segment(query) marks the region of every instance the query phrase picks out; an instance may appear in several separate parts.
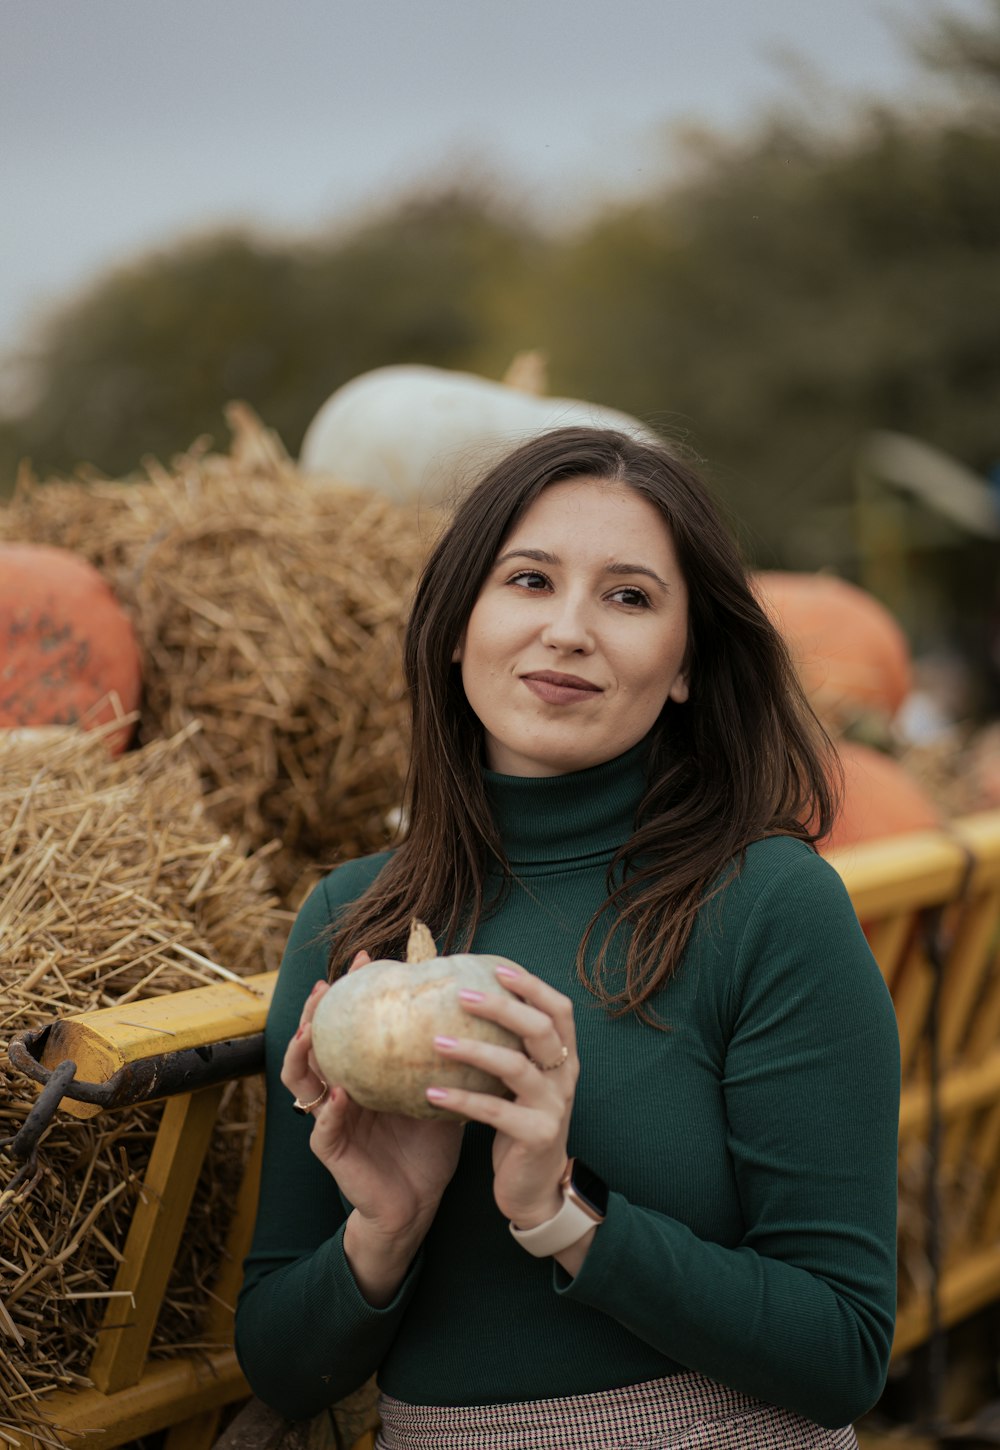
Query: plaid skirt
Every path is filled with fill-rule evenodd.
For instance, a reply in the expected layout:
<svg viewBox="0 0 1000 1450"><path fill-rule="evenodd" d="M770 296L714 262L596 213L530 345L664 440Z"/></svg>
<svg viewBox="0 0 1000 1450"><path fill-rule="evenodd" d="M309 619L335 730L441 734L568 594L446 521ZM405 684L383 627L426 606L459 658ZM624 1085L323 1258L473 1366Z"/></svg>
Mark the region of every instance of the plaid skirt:
<svg viewBox="0 0 1000 1450"><path fill-rule="evenodd" d="M383 1394L379 1398L381 1425L375 1450L521 1450L680 1450L858 1450L852 1427L829 1430L793 1413L736 1392L695 1373L683 1373L617 1389L570 1397L466 1407L410 1405Z"/></svg>

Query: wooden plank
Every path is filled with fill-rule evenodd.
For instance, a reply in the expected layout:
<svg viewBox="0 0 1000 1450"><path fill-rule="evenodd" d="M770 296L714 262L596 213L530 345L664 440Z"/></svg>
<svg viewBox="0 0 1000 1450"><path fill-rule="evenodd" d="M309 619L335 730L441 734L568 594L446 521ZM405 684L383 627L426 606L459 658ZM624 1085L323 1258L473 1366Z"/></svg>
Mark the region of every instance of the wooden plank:
<svg viewBox="0 0 1000 1450"><path fill-rule="evenodd" d="M256 1217L264 1143L264 1125L262 1114L254 1129L254 1139L239 1188L227 1236L221 1267L212 1288L212 1298L207 1310L203 1331L205 1338L210 1342L220 1339L231 1342L236 1299L243 1280L243 1264L251 1244Z"/></svg>
<svg viewBox="0 0 1000 1450"><path fill-rule="evenodd" d="M1000 1101L993 1101L985 1112L980 1114L966 1146L963 1166L968 1212L967 1225L973 1248L979 1245L997 1242L999 1235L996 1218L1000 1212Z"/></svg>
<svg viewBox="0 0 1000 1450"><path fill-rule="evenodd" d="M947 1327L955 1324L994 1301L1000 1294L1000 1243L967 1255L961 1263L947 1270L942 1276L940 1287L940 1308L942 1323ZM892 1352L894 1358L913 1349L928 1337L930 1330L929 1302L922 1294L898 1312Z"/></svg>
<svg viewBox="0 0 1000 1450"><path fill-rule="evenodd" d="M89 1373L99 1391L114 1393L139 1382L209 1140L224 1087L219 1085L167 1100L148 1166L140 1200L135 1210L114 1287L117 1294L130 1293L135 1304L126 1323L122 1324L122 1297L112 1299Z"/></svg>
<svg viewBox="0 0 1000 1450"><path fill-rule="evenodd" d="M975 895L967 904L959 922L947 969L941 1025L941 1057L948 1074L978 1065L994 1051L1000 1036L1000 982L994 948L1000 912L1000 892ZM964 1222L969 1230L981 1215L982 1199L991 1182L997 1141L996 1132L976 1107L962 1117L954 1119L945 1138L941 1156L943 1179L965 1181L964 1205L968 1211Z"/></svg>
<svg viewBox="0 0 1000 1450"><path fill-rule="evenodd" d="M982 1108L1000 1097L1000 1049L982 1062L965 1068L954 1069L944 1077L939 1086L939 1103L942 1120L946 1122L964 1113ZM926 1135L930 1117L930 1089L926 1083L909 1085L902 1090L900 1110L900 1136Z"/></svg>
<svg viewBox="0 0 1000 1450"><path fill-rule="evenodd" d="M959 818L951 823L952 834L977 858L971 884L977 889L985 889L991 886L1000 886L1000 808Z"/></svg>
<svg viewBox="0 0 1000 1450"><path fill-rule="evenodd" d="M953 898L962 883L967 858L961 846L943 831L922 831L860 844L830 853L827 858L844 880L859 918L863 921L884 917L893 913L943 903Z"/></svg>
<svg viewBox="0 0 1000 1450"><path fill-rule="evenodd" d="M919 944L914 943L898 976L893 997L900 1040L901 1074L904 1085L914 1075L921 1046L925 1040L925 1029L934 989L934 974Z"/></svg>
<svg viewBox="0 0 1000 1450"><path fill-rule="evenodd" d="M955 934L949 953L943 984L940 1029L940 1044L943 1063L950 1063L974 1042L975 1023L970 1020L980 1001L984 981L992 965L993 947L1000 903L992 893L977 894L965 903L955 926Z"/></svg>
<svg viewBox="0 0 1000 1450"><path fill-rule="evenodd" d="M254 1138L237 1195L218 1274L214 1281L201 1332L203 1341L211 1345L228 1345L232 1343L235 1303L243 1278L243 1263L250 1246L255 1222L263 1151L263 1117L254 1127ZM220 1413L216 1408L172 1425L162 1450L212 1450L218 1436Z"/></svg>
<svg viewBox="0 0 1000 1450"><path fill-rule="evenodd" d="M1000 1178L994 1175L979 1226L979 1234L982 1241L995 1243L1000 1236Z"/></svg>
<svg viewBox="0 0 1000 1450"><path fill-rule="evenodd" d="M139 1059L262 1032L277 976L275 971L220 984L137 1001L63 1019L52 1025L42 1057L42 1064L50 1069L67 1059L75 1061L79 1080L99 1083L107 1081L120 1068ZM77 1117L92 1117L101 1109L64 1098L62 1108Z"/></svg>
<svg viewBox="0 0 1000 1450"><path fill-rule="evenodd" d="M159 1431L184 1418L243 1399L250 1393L232 1348L159 1361L150 1365L137 1384L107 1395L95 1389L62 1392L46 1397L41 1406L49 1423L59 1428L75 1450L112 1450L142 1436ZM50 1444L34 1439L25 1443L32 1450L50 1450Z"/></svg>
<svg viewBox="0 0 1000 1450"><path fill-rule="evenodd" d="M1000 890L983 895L976 906L972 925L968 930L977 937L974 948L982 951L988 962L991 976L975 1014L968 1042L968 1051L976 1059L981 1059L1000 1038Z"/></svg>
<svg viewBox="0 0 1000 1450"><path fill-rule="evenodd" d="M876 921L864 923L870 947L891 992L894 992L906 955L906 951L914 931L915 915L911 910L892 913Z"/></svg>

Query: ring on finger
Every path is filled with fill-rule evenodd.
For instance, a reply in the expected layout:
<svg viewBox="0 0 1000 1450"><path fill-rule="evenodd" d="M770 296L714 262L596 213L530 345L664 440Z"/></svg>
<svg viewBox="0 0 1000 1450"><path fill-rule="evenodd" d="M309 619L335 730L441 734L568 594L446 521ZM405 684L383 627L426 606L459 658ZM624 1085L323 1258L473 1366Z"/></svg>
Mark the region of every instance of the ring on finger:
<svg viewBox="0 0 1000 1450"><path fill-rule="evenodd" d="M324 1102L329 1092L329 1086L323 1079L319 1079L322 1084L322 1089L318 1096L309 1102L303 1103L296 1097L292 1104L293 1110L300 1115L307 1115L314 1109Z"/></svg>
<svg viewBox="0 0 1000 1450"><path fill-rule="evenodd" d="M569 1055L568 1045L562 1044L559 1057L551 1063L543 1064L532 1058L528 1060L540 1070L544 1072L553 1071L563 1066L568 1059Z"/></svg>

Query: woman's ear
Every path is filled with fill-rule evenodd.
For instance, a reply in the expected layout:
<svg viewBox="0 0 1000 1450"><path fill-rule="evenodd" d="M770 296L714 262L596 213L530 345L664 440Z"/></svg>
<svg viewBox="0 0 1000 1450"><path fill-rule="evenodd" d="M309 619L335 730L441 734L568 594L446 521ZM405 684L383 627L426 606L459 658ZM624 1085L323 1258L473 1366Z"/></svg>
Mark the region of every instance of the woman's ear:
<svg viewBox="0 0 1000 1450"><path fill-rule="evenodd" d="M686 673L680 672L675 678L668 692L668 699L676 703L685 703L689 697L689 687Z"/></svg>
<svg viewBox="0 0 1000 1450"><path fill-rule="evenodd" d="M464 648L465 638L465 631L463 631L452 653L451 660L453 664L461 663Z"/></svg>

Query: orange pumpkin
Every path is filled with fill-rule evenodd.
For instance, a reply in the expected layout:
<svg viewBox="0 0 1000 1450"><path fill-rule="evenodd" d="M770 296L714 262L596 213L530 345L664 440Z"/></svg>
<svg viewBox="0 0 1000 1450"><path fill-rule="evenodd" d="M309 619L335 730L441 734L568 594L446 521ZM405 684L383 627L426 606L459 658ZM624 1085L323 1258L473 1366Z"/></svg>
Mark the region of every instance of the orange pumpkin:
<svg viewBox="0 0 1000 1450"><path fill-rule="evenodd" d="M92 729L138 707L141 690L140 656L131 624L100 573L81 557L65 549L25 543L0 544L0 727L31 727L49 725L79 725ZM126 748L131 730L125 728L109 737L109 746L116 755ZM118 710L110 697L117 696Z"/></svg>
<svg viewBox="0 0 1000 1450"><path fill-rule="evenodd" d="M906 637L892 614L869 593L833 575L762 571L755 575L758 592L786 640L804 688L818 714L834 722L861 712L876 711L892 717L911 690L910 652Z"/></svg>
<svg viewBox="0 0 1000 1450"><path fill-rule="evenodd" d="M942 819L939 810L924 790L896 760L860 742L841 740L836 743L844 771L844 790L842 808L832 832L820 845L822 854L867 840L903 834L909 831L941 827Z"/></svg>

